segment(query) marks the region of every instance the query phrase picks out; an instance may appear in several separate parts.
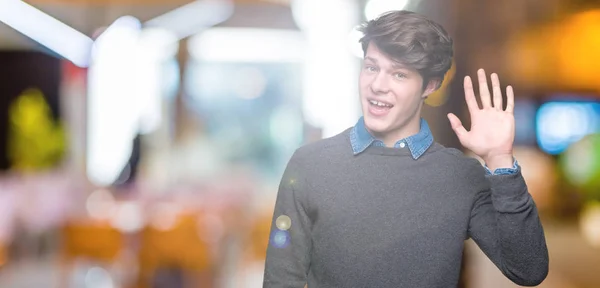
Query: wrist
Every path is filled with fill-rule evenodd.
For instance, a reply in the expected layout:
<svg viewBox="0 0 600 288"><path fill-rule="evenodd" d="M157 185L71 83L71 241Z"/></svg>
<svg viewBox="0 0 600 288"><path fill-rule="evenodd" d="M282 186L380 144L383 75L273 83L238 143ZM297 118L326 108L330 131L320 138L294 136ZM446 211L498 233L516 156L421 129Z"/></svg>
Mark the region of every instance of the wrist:
<svg viewBox="0 0 600 288"><path fill-rule="evenodd" d="M512 154L507 154L505 155L497 155L484 158L483 159L485 163L485 164L491 171L495 171L496 169L503 168L513 168L514 158Z"/></svg>

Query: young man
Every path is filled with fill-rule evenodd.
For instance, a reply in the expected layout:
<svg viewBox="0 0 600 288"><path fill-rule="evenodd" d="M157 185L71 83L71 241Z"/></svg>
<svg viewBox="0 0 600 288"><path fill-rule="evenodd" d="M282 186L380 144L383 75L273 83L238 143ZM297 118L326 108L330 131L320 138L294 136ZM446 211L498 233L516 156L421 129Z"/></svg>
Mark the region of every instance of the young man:
<svg viewBox="0 0 600 288"><path fill-rule="evenodd" d="M470 77L464 79L465 96L472 120L471 130L467 131L455 115L449 113L448 118L462 145L483 159L486 166L454 149L444 147L434 141L427 123L420 115L423 100L439 87L452 62L452 40L441 26L415 13L395 10L363 25L364 66L360 74L360 97L363 115L356 125L333 137L299 148L289 162L280 185L275 208L264 276L264 287L373 287L457 287L464 243L470 237L509 279L518 285L531 286L540 284L547 276L549 259L543 230L535 205L528 191L512 149L515 130L513 112L514 98L511 86L506 89L507 107L503 110L502 93L497 74L491 74L492 90L490 94L484 70L478 70L479 90L482 108L478 107Z"/></svg>

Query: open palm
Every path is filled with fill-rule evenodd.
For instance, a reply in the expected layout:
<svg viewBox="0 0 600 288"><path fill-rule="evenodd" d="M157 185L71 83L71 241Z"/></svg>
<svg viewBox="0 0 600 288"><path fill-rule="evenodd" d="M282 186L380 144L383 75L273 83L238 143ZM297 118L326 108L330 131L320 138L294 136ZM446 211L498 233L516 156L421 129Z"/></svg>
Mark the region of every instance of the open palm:
<svg viewBox="0 0 600 288"><path fill-rule="evenodd" d="M506 94L507 102L506 109L503 108L502 92L498 76L495 72L491 76L492 88L493 94L490 93L487 83L486 75L484 69L479 69L478 74L480 98L483 107L479 108L473 88L472 80L468 75L464 80L465 98L471 118L471 128L467 131L457 116L451 113L448 115L452 128L456 133L461 144L481 158L486 159L502 155L512 155L512 150L515 132L515 121L513 112L514 108L514 94L511 86L506 87Z"/></svg>

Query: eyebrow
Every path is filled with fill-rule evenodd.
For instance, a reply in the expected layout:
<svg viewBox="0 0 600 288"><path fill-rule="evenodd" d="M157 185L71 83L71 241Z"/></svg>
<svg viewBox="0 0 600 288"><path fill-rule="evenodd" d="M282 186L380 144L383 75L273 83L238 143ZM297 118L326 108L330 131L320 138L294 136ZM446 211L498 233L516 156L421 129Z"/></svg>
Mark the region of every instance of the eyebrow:
<svg viewBox="0 0 600 288"><path fill-rule="evenodd" d="M407 69L409 68L401 63L397 62L393 62L392 67L394 69ZM376 64L378 64L378 63L377 59L368 56L363 59L366 61L370 61Z"/></svg>
<svg viewBox="0 0 600 288"><path fill-rule="evenodd" d="M366 58L365 56L365 60L368 60L375 63L376 65L378 61L375 59L371 57L367 56Z"/></svg>

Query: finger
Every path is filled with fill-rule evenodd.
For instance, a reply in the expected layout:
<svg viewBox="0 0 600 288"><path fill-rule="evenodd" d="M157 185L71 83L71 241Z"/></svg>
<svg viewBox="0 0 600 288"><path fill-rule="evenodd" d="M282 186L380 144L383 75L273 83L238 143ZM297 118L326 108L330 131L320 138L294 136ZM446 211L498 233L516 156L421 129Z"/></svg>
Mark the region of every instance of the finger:
<svg viewBox="0 0 600 288"><path fill-rule="evenodd" d="M452 129L454 130L458 137L461 142L465 139L468 133L467 131L462 124L460 120L457 116L450 112L447 116L451 124Z"/></svg>
<svg viewBox="0 0 600 288"><path fill-rule="evenodd" d="M514 112L514 92L512 86L508 85L506 89L507 101L506 109L505 111L512 113Z"/></svg>
<svg viewBox="0 0 600 288"><path fill-rule="evenodd" d="M476 99L471 78L467 75L464 79L464 84L465 98L468 108L469 112L475 111L479 109Z"/></svg>
<svg viewBox="0 0 600 288"><path fill-rule="evenodd" d="M499 78L497 74L492 72L491 77L493 96L493 107L497 109L498 110L503 110L503 106L502 93Z"/></svg>
<svg viewBox="0 0 600 288"><path fill-rule="evenodd" d="M489 89L487 83L486 75L484 69L479 69L478 72L479 88L479 92L483 109L491 107L491 102Z"/></svg>

